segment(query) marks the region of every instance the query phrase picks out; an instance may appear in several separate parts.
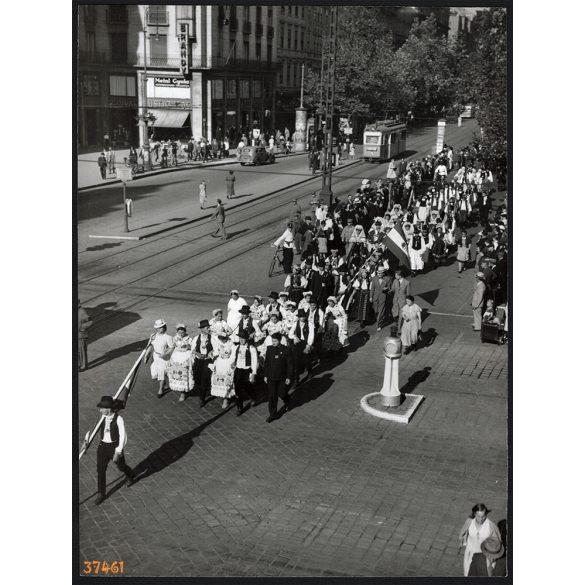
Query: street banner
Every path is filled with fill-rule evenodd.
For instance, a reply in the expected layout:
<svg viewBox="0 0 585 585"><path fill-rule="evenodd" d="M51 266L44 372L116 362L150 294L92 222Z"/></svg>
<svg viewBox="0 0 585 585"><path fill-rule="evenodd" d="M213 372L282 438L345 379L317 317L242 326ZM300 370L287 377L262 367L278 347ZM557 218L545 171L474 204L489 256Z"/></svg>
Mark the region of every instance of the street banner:
<svg viewBox="0 0 585 585"><path fill-rule="evenodd" d="M151 339L149 339L148 343L133 366L116 393L113 397L115 403L117 402L119 409L124 408L137 378L137 374L143 359L151 343ZM83 456L91 444L94 438L98 432L105 419L105 415L102 415L91 432L86 433L84 442L81 450L79 454L79 460Z"/></svg>
<svg viewBox="0 0 585 585"><path fill-rule="evenodd" d="M397 223L391 230L388 235L385 236L382 243L386 246L392 255L398 260L400 264L410 268L410 259L408 253L408 246L405 234L400 223Z"/></svg>

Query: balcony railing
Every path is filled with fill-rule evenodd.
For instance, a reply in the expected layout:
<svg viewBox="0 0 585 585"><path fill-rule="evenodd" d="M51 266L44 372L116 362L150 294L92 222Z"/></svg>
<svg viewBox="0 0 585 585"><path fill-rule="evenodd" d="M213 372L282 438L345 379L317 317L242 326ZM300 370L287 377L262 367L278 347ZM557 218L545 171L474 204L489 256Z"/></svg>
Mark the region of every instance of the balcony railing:
<svg viewBox="0 0 585 585"><path fill-rule="evenodd" d="M255 31L255 35L261 37L263 34L263 28L264 28L262 23L256 23Z"/></svg>
<svg viewBox="0 0 585 585"><path fill-rule="evenodd" d="M250 21L244 21L243 24L243 33L247 35L249 35L251 34L252 26Z"/></svg>
<svg viewBox="0 0 585 585"><path fill-rule="evenodd" d="M190 69L235 69L258 70L274 70L278 69L280 65L278 62L237 59L230 58L227 62L225 57L205 57L190 59ZM97 64L120 65L135 67L144 67L144 57L140 54L127 55L127 57L123 63L118 62L109 54L97 52L79 51L79 62L85 64ZM177 55L173 55L165 57L152 57L148 55L146 67L176 69L178 73L181 58Z"/></svg>

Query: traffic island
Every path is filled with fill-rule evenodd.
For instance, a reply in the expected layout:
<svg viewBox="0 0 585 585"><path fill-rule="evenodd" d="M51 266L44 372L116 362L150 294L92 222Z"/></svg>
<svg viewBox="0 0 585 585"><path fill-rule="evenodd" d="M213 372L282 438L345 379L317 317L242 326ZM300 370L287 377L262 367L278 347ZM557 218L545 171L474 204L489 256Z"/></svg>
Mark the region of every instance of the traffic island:
<svg viewBox="0 0 585 585"><path fill-rule="evenodd" d="M399 376L399 361L402 354L401 349L401 340L396 337L387 337L384 343L385 368L383 386L381 391L365 395L360 402L361 408L367 413L384 419L407 424L424 398L422 395L400 394L398 382Z"/></svg>

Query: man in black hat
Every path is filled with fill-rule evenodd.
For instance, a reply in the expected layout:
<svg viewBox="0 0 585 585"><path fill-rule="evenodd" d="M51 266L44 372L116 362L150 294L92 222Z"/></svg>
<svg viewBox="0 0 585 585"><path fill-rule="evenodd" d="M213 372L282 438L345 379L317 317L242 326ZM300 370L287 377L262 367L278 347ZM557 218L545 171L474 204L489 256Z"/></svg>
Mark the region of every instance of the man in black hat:
<svg viewBox="0 0 585 585"><path fill-rule="evenodd" d="M292 347L293 367L294 371L293 378L294 382L298 383L301 376L306 369L308 377L310 373L312 363L311 356L315 339L315 331L312 321L310 324L307 319L307 312L303 309L298 309L297 314L298 320L290 330L289 337L292 341Z"/></svg>
<svg viewBox="0 0 585 585"><path fill-rule="evenodd" d="M256 347L250 344L250 336L246 330L238 332L239 340L239 344L235 352L234 388L236 396L237 412L237 416L241 415L243 411L243 403L245 394L251 397L251 386L255 381L258 368L258 357Z"/></svg>
<svg viewBox="0 0 585 585"><path fill-rule="evenodd" d="M200 333L193 341L192 346L194 358L193 372L195 386L199 392L199 403L200 407L204 406L206 399L210 392L211 384L211 371L209 367L213 360L213 349L210 332L210 324L208 320L203 320L199 322Z"/></svg>
<svg viewBox="0 0 585 585"><path fill-rule="evenodd" d="M238 324L235 333L239 338L244 331L248 336L252 336L256 333L260 334L260 330L257 327L250 315L250 307L247 305L243 305L239 311L242 316Z"/></svg>
<svg viewBox="0 0 585 585"><path fill-rule="evenodd" d="M272 345L267 347L264 366L264 380L268 387L269 411L269 416L266 420L269 424L276 418L278 402L278 396L283 400L285 407L285 413L289 408L290 399L288 395L288 388L290 385L293 374L293 364L287 347L281 344L282 333L276 332L271 335L272 341Z"/></svg>
<svg viewBox="0 0 585 585"><path fill-rule="evenodd" d="M115 402L112 396L102 396L101 400L97 405L104 419L100 427L100 433L101 440L98 446L97 456L98 495L95 501L96 506L100 504L106 499L106 472L109 463L112 459L120 471L124 473L127 479L126 484L129 488L135 481L135 477L130 467L126 464L123 451L127 441L127 437L123 418L114 410ZM85 436L86 442L89 437L89 433Z"/></svg>

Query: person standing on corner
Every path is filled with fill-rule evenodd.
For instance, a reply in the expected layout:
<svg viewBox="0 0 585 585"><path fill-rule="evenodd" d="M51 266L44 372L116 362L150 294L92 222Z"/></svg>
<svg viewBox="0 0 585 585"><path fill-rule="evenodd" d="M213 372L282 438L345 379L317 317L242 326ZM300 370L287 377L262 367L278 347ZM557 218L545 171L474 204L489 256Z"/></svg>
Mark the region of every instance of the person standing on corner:
<svg viewBox="0 0 585 585"><path fill-rule="evenodd" d="M199 185L199 194L200 210L204 210L206 206L207 197L206 186L206 181L202 180Z"/></svg>
<svg viewBox="0 0 585 585"><path fill-rule="evenodd" d="M87 369L88 363L87 349L88 339L88 329L92 324L92 320L86 311L81 305L81 302L78 298L78 370L83 371Z"/></svg>
<svg viewBox="0 0 585 585"><path fill-rule="evenodd" d="M235 198L235 182L236 180L233 169L232 171L231 169L226 177L226 182L227 200Z"/></svg>
<svg viewBox="0 0 585 585"><path fill-rule="evenodd" d="M192 350L194 358L193 372L195 387L199 394L199 405L201 409L205 404L207 396L209 396L211 385L211 371L209 366L213 361L213 346L211 341L210 324L208 320L201 320L198 325L201 333L192 341Z"/></svg>
<svg viewBox="0 0 585 585"><path fill-rule="evenodd" d="M475 276L477 278L471 303L473 313L474 323L472 327L474 331L480 331L481 329L482 314L485 297L486 289L483 272L477 272Z"/></svg>
<svg viewBox="0 0 585 585"><path fill-rule="evenodd" d="M288 275L292 273L292 266L294 258L294 237L292 229L294 225L290 222L289 222L284 232L272 245L273 248L282 245L283 249L283 263L284 273Z"/></svg>
<svg viewBox="0 0 585 585"><path fill-rule="evenodd" d="M126 477L126 484L129 488L135 481L135 477L131 468L125 463L124 450L127 440L127 435L123 418L114 410L115 402L112 396L103 396L97 406L105 418L100 429L101 440L97 449L97 472L98 494L94 504L99 505L106 499L106 472L109 463L112 459L118 468ZM89 431L85 437L86 443L89 438Z"/></svg>
<svg viewBox="0 0 585 585"><path fill-rule="evenodd" d="M391 278L385 274L385 268L381 264L377 269L377 274L372 278L370 286L370 302L376 315L377 321L377 330L379 333L384 325L387 317L388 309L388 299L390 294L391 284Z"/></svg>
<svg viewBox="0 0 585 585"><path fill-rule="evenodd" d="M100 171L101 177L104 181L106 178L107 164L107 160L105 154L106 153L102 151L98 157L97 163Z"/></svg>
<svg viewBox="0 0 585 585"><path fill-rule="evenodd" d="M397 319L397 332L400 332L402 324L402 309L406 304L406 298L410 293L410 282L403 277L403 273L401 269L398 269L395 273L395 279L392 284L391 289L393 296L392 316Z"/></svg>
<svg viewBox="0 0 585 585"><path fill-rule="evenodd" d="M221 199L217 199L217 206L214 212L211 217L212 220L216 220L218 226L216 231L212 235L212 237L216 237L216 235L219 231L223 241L227 240L227 234L224 227L225 219L225 210L222 204Z"/></svg>
<svg viewBox="0 0 585 585"><path fill-rule="evenodd" d="M272 333L272 345L267 347L264 365L264 381L268 387L268 395L269 417L265 420L268 424L276 419L278 402L279 397L283 400L285 412L289 410L290 398L288 394L288 390L293 376L293 362L290 356L289 349L281 343L282 334L279 332Z"/></svg>

